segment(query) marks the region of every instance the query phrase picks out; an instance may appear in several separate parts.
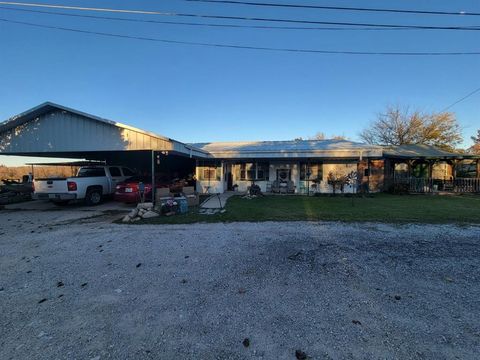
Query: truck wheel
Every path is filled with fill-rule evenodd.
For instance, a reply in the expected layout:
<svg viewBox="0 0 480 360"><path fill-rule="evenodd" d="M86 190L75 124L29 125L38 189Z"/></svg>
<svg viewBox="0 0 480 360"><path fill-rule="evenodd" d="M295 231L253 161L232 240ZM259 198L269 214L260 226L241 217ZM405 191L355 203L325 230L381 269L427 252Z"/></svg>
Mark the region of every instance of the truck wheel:
<svg viewBox="0 0 480 360"><path fill-rule="evenodd" d="M92 189L92 190L87 191L85 201L86 204L91 206L100 204L100 203L102 199L102 195L101 191L96 189Z"/></svg>

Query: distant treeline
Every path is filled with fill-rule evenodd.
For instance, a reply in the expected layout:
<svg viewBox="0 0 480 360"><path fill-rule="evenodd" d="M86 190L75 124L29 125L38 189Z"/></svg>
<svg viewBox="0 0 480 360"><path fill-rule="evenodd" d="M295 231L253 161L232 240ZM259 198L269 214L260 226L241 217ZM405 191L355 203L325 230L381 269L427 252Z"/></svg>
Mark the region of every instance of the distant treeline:
<svg viewBox="0 0 480 360"><path fill-rule="evenodd" d="M75 174L77 168L73 168L69 166L34 166L34 178L60 177L66 177L71 176ZM23 175L28 175L32 170L31 166L8 167L4 165L0 165L0 180L5 179L14 179L21 180Z"/></svg>

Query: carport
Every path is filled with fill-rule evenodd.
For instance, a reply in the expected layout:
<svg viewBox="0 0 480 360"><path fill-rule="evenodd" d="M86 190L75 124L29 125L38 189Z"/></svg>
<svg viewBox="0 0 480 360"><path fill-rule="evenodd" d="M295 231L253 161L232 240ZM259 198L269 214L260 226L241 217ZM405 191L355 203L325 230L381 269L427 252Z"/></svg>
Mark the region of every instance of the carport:
<svg viewBox="0 0 480 360"><path fill-rule="evenodd" d="M139 173L152 176L152 183L156 177L166 178L183 177L195 173L196 160L210 157L210 153L166 137L59 105L50 102L46 102L21 114L15 116L0 124L0 155L81 159L102 161L109 165L122 165L132 168Z"/></svg>

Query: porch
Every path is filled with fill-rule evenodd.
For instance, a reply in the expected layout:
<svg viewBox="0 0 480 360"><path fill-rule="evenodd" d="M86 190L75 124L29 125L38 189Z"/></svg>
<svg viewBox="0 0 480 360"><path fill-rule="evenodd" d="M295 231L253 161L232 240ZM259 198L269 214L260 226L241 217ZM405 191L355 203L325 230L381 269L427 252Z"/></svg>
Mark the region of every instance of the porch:
<svg viewBox="0 0 480 360"><path fill-rule="evenodd" d="M414 159L388 159L386 162L386 186L389 191L396 193L480 193L480 159L472 157L465 156L465 158L451 158L429 159L422 158Z"/></svg>
<svg viewBox="0 0 480 360"><path fill-rule="evenodd" d="M449 180L428 178L420 178L410 177L408 178L399 178L394 180L394 192L397 193L480 193L480 178L457 178Z"/></svg>
<svg viewBox="0 0 480 360"><path fill-rule="evenodd" d="M245 194L253 186L258 186L262 193L273 194L290 194L341 193L354 193L360 191L362 183L368 183L366 179L370 177L369 171L365 172L363 167L368 166L366 161L362 162L353 159L333 160L302 159L293 161L278 160L247 161L234 161L222 160L217 161L199 160L197 164L197 192L202 193L221 193L227 191L233 191ZM339 179L351 178L341 185Z"/></svg>

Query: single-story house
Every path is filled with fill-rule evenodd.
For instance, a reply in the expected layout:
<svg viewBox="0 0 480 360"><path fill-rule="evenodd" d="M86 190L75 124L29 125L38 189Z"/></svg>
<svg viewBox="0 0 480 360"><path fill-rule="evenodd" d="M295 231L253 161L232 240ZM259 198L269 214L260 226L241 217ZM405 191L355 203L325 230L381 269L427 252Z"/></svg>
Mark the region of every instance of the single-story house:
<svg viewBox="0 0 480 360"><path fill-rule="evenodd" d="M303 140L281 141L223 142L186 144L170 138L53 103L46 102L0 123L0 155L36 156L98 160L113 164L137 167L139 171L157 174L168 172L174 177L195 173L197 181L197 191L201 193L219 193L231 190L245 191L255 183L264 192L300 194L314 192L327 193L335 191L350 192L366 191L373 192L389 190L399 184L407 185L413 191L430 191L436 187L441 190L460 189L467 191L480 191L480 161L478 156L450 152L426 145L380 146L344 140Z"/></svg>
<svg viewBox="0 0 480 360"><path fill-rule="evenodd" d="M390 190L396 182L403 182L410 178L436 180L440 182L451 182L459 178L480 178L480 162L478 157L445 151L436 147L424 145L378 146L344 140L294 140L284 141L232 142L200 143L191 145L212 154L213 159L198 159L196 169L198 192L223 192L227 190L246 191L253 183L259 186L263 192L308 193L312 192L331 193L335 190L348 193L362 191L374 192ZM346 179L341 189L335 180ZM480 192L480 183L477 187Z"/></svg>

